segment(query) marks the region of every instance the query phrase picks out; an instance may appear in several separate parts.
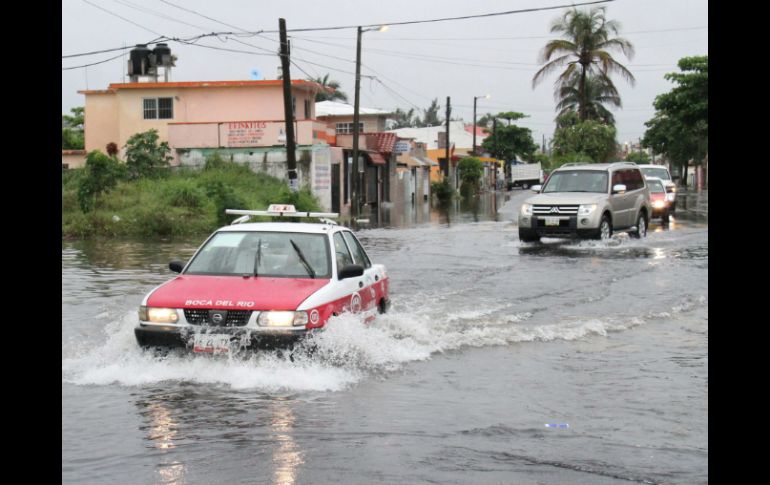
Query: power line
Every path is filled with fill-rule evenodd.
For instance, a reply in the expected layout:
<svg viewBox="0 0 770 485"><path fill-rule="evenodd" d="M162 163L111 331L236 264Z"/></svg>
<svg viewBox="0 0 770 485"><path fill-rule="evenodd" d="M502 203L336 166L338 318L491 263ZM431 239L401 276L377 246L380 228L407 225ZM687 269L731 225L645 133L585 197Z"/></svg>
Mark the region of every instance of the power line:
<svg viewBox="0 0 770 485"><path fill-rule="evenodd" d="M184 21L168 16L164 14L140 5L135 4L126 0L113 0L114 2L145 13L148 13L157 17L161 18L193 27L202 30L206 30L206 29L197 25L188 23Z"/></svg>
<svg viewBox="0 0 770 485"><path fill-rule="evenodd" d="M119 18L136 26L144 30L146 30L154 34L162 37L163 35L147 28L115 13L102 7L91 2L87 0L83 0L84 2L101 10L109 14Z"/></svg>
<svg viewBox="0 0 770 485"><path fill-rule="evenodd" d="M92 63L78 66L66 67L67 68L63 67L61 71L76 69L89 67L95 65L101 64L121 57L125 54L122 53L120 54L111 58L97 62Z"/></svg>

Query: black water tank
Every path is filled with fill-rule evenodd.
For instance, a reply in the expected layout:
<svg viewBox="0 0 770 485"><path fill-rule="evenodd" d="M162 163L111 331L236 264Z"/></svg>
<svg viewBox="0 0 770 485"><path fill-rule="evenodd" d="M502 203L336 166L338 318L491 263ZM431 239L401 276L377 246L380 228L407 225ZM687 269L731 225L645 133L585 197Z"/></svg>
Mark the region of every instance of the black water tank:
<svg viewBox="0 0 770 485"><path fill-rule="evenodd" d="M158 43L152 52L155 54L157 61L156 61L158 65L167 66L171 64L171 50L166 43Z"/></svg>
<svg viewBox="0 0 770 485"><path fill-rule="evenodd" d="M149 66L149 62L148 57L151 52L145 44L137 44L130 52L129 70L128 75L145 75Z"/></svg>

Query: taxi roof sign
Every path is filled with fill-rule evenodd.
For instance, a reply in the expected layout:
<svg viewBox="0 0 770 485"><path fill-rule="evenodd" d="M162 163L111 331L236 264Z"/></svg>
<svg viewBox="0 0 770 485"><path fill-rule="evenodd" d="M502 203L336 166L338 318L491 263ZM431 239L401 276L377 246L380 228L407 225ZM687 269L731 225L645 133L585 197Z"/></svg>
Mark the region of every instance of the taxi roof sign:
<svg viewBox="0 0 770 485"><path fill-rule="evenodd" d="M319 218L328 223L334 223L333 221L323 220L326 218L335 218L339 217L339 213L305 212L298 212L293 204L271 204L266 211L234 209L225 209L226 214L243 216L234 220L231 224L239 224L247 221L253 216L266 216L315 218Z"/></svg>

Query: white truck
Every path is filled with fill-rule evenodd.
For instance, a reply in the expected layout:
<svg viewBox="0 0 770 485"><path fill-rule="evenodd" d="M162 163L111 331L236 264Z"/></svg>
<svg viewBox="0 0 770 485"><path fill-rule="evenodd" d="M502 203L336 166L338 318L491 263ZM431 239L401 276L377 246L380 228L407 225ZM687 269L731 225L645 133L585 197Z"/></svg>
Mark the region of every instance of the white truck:
<svg viewBox="0 0 770 485"><path fill-rule="evenodd" d="M510 190L514 187L522 187L523 189L527 189L533 185L542 184L543 182L543 172L540 163L522 163L520 164L510 164L510 175L507 184L508 190Z"/></svg>

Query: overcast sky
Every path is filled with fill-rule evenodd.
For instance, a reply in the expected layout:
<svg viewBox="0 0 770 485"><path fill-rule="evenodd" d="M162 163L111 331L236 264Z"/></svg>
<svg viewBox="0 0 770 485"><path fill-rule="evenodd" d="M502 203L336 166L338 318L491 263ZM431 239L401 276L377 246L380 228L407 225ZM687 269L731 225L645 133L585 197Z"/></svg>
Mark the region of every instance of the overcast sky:
<svg viewBox="0 0 770 485"><path fill-rule="evenodd" d="M148 42L160 36L187 38L204 33L267 31L255 37L206 37L189 46L172 40L169 46L178 59L172 73L172 81L248 80L255 69L266 79L275 79L280 62L277 56L279 18L285 18L288 29L366 25L456 17L573 4L565 0L328 0L320 1L264 0L62 0L62 56L111 49ZM361 106L390 110L415 108L419 114L437 97L444 117L446 97L451 96L452 116L473 122L473 97L491 94L490 100L478 99L478 115L516 110L530 116L516 122L531 129L536 143L553 136L555 110L552 85L558 74L553 74L533 90L530 81L539 68L538 55L550 38L550 24L566 10L555 10L390 27L386 32L365 32L362 44L362 76L377 76L361 80ZM682 57L708 54L708 0L616 0L605 4L608 18L621 23L621 36L631 41L637 51L631 60L618 51L612 55L636 76L635 88L615 77L624 108L614 111L619 143L637 139L644 134L644 122L652 117L654 96L669 91L674 85L663 79L664 73L678 71L676 63ZM353 102L356 28L292 33L292 80L329 74ZM125 81L125 56L96 65L62 71L62 114L85 103L78 89L105 89L111 83ZM94 63L121 55L119 50L94 55L62 58L62 68ZM252 52L228 52L210 47Z"/></svg>

